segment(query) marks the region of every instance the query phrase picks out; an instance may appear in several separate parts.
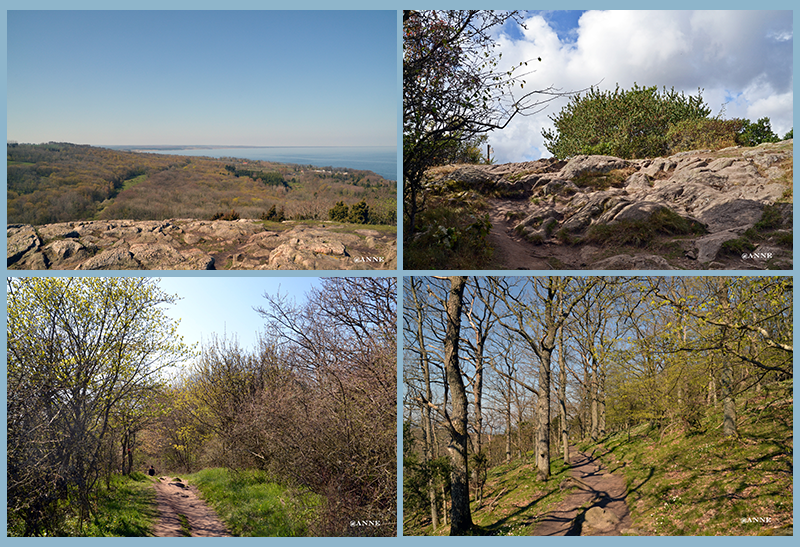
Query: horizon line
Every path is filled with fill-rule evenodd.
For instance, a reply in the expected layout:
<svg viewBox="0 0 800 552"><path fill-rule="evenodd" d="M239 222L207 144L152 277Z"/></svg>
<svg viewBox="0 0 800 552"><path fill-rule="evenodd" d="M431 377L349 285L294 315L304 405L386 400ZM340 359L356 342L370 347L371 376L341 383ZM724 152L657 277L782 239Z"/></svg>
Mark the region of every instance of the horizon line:
<svg viewBox="0 0 800 552"><path fill-rule="evenodd" d="M294 148L343 148L354 147L361 148L368 147L397 148L397 144L377 145L351 145L347 146L339 145L266 145L232 145L210 144L103 144L81 143L57 140L53 140L37 142L30 142L7 139L7 145L12 143L21 144L42 145L52 143L64 143L78 145L86 145L94 147L143 148L208 148L223 149L246 148L285 148L289 147Z"/></svg>

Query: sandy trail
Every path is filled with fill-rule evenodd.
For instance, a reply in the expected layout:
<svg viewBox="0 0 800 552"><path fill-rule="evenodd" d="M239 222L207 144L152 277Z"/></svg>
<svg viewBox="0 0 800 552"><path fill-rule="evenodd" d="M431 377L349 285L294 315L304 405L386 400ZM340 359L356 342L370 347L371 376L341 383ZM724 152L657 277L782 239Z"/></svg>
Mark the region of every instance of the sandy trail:
<svg viewBox="0 0 800 552"><path fill-rule="evenodd" d="M630 512L625 502L627 491L625 481L621 476L610 473L602 467L598 461L570 446L571 475L574 479L575 489L567 498L550 512L538 520L534 530L534 536L567 536L584 535L607 536L620 535L631 526ZM581 512L581 507L591 504Z"/></svg>
<svg viewBox="0 0 800 552"><path fill-rule="evenodd" d="M215 512L202 501L196 494L196 489L190 488L186 482L176 478L160 477L155 483L159 516L159 520L154 529L154 537L180 537L184 536L201 537L228 537L232 536L227 530ZM191 535L186 535L181 525L181 516L185 516L189 526Z"/></svg>

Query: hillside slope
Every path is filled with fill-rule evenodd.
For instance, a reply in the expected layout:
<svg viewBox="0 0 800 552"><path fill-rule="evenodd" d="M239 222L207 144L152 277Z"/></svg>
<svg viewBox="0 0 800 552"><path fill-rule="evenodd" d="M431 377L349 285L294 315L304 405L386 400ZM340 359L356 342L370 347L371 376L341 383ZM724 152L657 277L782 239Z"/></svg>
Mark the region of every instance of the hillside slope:
<svg viewBox="0 0 800 552"><path fill-rule="evenodd" d="M738 438L725 438L722 434L721 405L711 407L698 428L690 432L677 424L666 423L663 428L653 428L647 423L610 435L599 441L578 443L584 454L572 454L573 466L566 466L558 456L553 456L550 479L546 482L537 482L531 456L492 468L488 472L482 502L472 501L471 508L476 534L510 536L545 534L578 535L614 534L647 536L684 535L736 536L741 535L793 535L793 409L792 380L770 384L737 398ZM630 519L623 519L617 534L601 531L604 520L593 526L587 513L597 506L610 511L602 496L586 496L587 486L596 486L589 476L598 479L624 477ZM404 534L449 535L449 525L441 525L436 532L432 531L429 517L404 516ZM555 520L565 529L549 532Z"/></svg>
<svg viewBox="0 0 800 552"><path fill-rule="evenodd" d="M628 485L628 503L637 535L791 535L793 530L793 407L792 380L770 384L737 399L738 438L725 438L722 434L722 417L721 404L711 409L698 430L689 433L676 425L667 425L662 429L651 429L645 424L624 432L613 434L595 444L588 444L583 447L609 466L611 470L624 476Z"/></svg>

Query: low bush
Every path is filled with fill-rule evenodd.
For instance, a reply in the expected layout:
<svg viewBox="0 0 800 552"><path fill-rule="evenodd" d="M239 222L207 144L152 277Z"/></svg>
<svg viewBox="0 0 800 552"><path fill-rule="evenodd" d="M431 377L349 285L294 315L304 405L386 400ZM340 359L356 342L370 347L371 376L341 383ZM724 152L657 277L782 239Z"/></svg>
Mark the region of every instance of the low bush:
<svg viewBox="0 0 800 552"><path fill-rule="evenodd" d="M425 229L414 236L404 247L404 269L479 269L488 267L492 258L493 250L488 240L491 225L488 214L482 213L482 208L471 201L451 202L440 197L430 201L427 209L417 215L418 228Z"/></svg>
<svg viewBox="0 0 800 552"><path fill-rule="evenodd" d="M232 209L231 211L225 212L220 211L211 216L211 220L218 220L229 221L238 220L240 217L239 213Z"/></svg>

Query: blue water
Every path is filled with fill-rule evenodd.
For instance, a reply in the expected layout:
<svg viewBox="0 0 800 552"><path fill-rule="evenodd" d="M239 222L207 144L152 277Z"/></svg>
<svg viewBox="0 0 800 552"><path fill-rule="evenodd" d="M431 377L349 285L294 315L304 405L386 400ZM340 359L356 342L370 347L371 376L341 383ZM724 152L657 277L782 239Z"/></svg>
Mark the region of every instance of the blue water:
<svg viewBox="0 0 800 552"><path fill-rule="evenodd" d="M397 181L397 151L395 147L258 147L236 148L180 149L136 150L151 153L191 156L204 156L218 158L228 157L254 160L311 165L318 167L346 168L372 171L389 180Z"/></svg>

